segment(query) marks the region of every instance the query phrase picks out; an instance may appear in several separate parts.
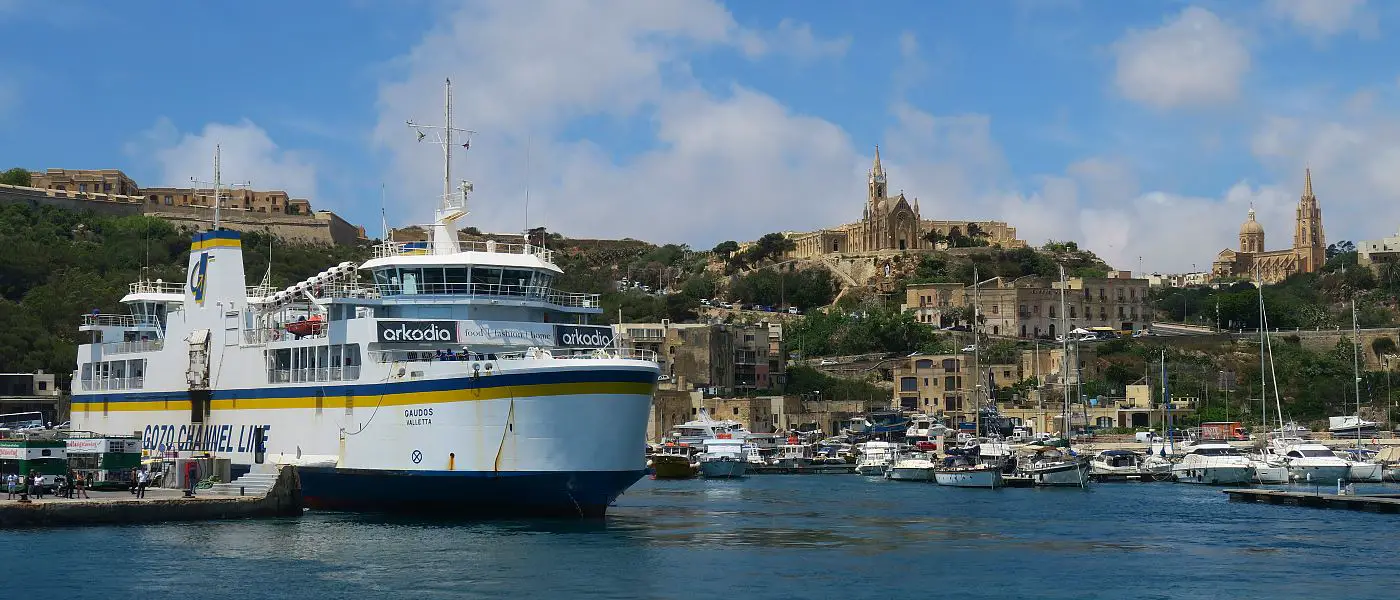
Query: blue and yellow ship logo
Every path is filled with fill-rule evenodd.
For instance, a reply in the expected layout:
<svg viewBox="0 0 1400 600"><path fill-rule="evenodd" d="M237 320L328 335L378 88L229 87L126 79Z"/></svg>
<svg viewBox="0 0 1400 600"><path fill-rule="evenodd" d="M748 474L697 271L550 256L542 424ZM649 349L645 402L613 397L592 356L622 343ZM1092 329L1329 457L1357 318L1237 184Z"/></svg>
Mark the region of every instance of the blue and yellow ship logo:
<svg viewBox="0 0 1400 600"><path fill-rule="evenodd" d="M189 289L196 303L203 306L207 279L207 272L209 263L212 259L209 252L202 252L196 265L192 268L189 278Z"/></svg>

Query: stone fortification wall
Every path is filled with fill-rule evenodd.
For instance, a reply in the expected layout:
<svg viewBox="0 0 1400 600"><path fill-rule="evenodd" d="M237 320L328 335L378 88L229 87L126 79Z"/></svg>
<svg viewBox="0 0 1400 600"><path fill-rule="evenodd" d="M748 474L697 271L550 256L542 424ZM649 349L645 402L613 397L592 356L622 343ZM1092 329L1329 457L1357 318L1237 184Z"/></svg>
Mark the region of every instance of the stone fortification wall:
<svg viewBox="0 0 1400 600"><path fill-rule="evenodd" d="M74 211L88 211L107 216L130 216L143 214L168 221L179 226L202 228L212 222L212 209L204 207L154 205L147 203L144 197L57 190L15 186L0 184L0 203L21 203L33 206L46 205ZM229 209L221 212L222 225L229 229L247 232L265 232L293 242L352 245L359 239L358 228L328 210L310 215L294 215L253 212Z"/></svg>

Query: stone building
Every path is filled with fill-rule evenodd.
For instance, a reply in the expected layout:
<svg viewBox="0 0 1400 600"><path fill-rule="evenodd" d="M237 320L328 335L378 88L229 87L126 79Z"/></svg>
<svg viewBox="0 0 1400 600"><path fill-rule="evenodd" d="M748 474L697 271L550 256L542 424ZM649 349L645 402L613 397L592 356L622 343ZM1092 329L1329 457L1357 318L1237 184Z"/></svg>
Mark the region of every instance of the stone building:
<svg viewBox="0 0 1400 600"><path fill-rule="evenodd" d="M238 210L271 214L276 213L291 215L313 215L309 200L289 197L287 192L278 190L272 191L258 191L240 188L222 189L221 210ZM146 197L148 204L161 207L174 206L187 206L212 207L213 189L177 188L143 188L140 193Z"/></svg>
<svg viewBox="0 0 1400 600"><path fill-rule="evenodd" d="M1027 276L1012 280L998 277L981 282L976 289L961 283L917 284L908 286L904 310L916 312L916 319L932 326L954 325L975 301L980 308L982 332L993 336L1053 339L1067 330L1078 328L1109 327L1122 331L1133 331L1149 327L1152 319L1152 308L1148 296L1148 280L1131 278L1128 272L1115 272L1105 278L1067 278L1064 299L1065 320L1062 325L1060 282L1045 278Z"/></svg>
<svg viewBox="0 0 1400 600"><path fill-rule="evenodd" d="M1400 264L1400 231L1393 236L1378 240L1364 241L1357 243L1358 261L1360 266L1371 268L1378 277L1383 276L1382 269L1387 265Z"/></svg>
<svg viewBox="0 0 1400 600"><path fill-rule="evenodd" d="M614 326L620 345L655 352L662 367L661 389L688 391L701 391L710 396L742 395L781 386L786 366L785 356L782 351L781 328L775 330L767 324L677 324L664 321L660 323L626 323Z"/></svg>
<svg viewBox="0 0 1400 600"><path fill-rule="evenodd" d="M1212 278L1242 278L1270 284L1279 282L1296 273L1313 273L1321 269L1326 259L1326 243L1319 203L1313 192L1310 169L1305 171L1304 189L1295 211L1295 227L1292 248L1284 250L1265 251L1265 229L1256 219L1256 214L1252 206L1239 232L1239 250L1222 249L1212 266Z"/></svg>
<svg viewBox="0 0 1400 600"><path fill-rule="evenodd" d="M1016 238L1016 229L998 221L939 221L922 219L917 198L911 203L902 192L890 197L886 170L882 166L877 146L872 167L868 175L867 196L860 221L813 232L791 234L789 238L794 242L795 248L790 254L791 258L805 259L827 254L859 254L892 251L905 251L931 248L924 235L933 230L945 236L955 233L969 236L969 225L986 234L987 243L1009 248L1023 247L1026 243Z"/></svg>
<svg viewBox="0 0 1400 600"><path fill-rule="evenodd" d="M36 188L87 193L95 193L134 196L140 195L139 186L122 171L114 169L88 170L68 169L51 169L41 172L30 172L30 186Z"/></svg>
<svg viewBox="0 0 1400 600"><path fill-rule="evenodd" d="M989 397L988 380L983 380L980 395L974 395L974 387L980 378L974 373L972 354L950 354L946 355L916 355L901 360L893 369L894 386L892 408L897 410L922 412L926 414L969 421L976 408L976 399L985 404ZM1022 378L1019 364L981 364L980 369L983 378L989 378L990 384L1000 387L1018 383Z"/></svg>

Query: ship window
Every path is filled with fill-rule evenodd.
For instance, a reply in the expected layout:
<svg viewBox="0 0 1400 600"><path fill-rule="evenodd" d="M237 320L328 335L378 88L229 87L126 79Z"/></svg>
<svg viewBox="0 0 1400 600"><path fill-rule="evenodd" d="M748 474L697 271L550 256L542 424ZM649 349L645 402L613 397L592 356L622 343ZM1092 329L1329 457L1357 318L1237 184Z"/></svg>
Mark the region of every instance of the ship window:
<svg viewBox="0 0 1400 600"><path fill-rule="evenodd" d="M414 295L420 293L419 288L419 282L422 280L421 269L399 269L400 282L402 287L401 293L405 295Z"/></svg>
<svg viewBox="0 0 1400 600"><path fill-rule="evenodd" d="M380 269L373 271L374 282L379 291L383 295L392 295L397 293L397 290L392 289L391 285L392 269Z"/></svg>
<svg viewBox="0 0 1400 600"><path fill-rule="evenodd" d="M526 291L531 286L531 270L509 269L503 270L503 293L507 295L525 295Z"/></svg>
<svg viewBox="0 0 1400 600"><path fill-rule="evenodd" d="M425 267L422 271L422 276L421 287L422 293L433 294L442 294L447 292L444 286L444 274L442 269L438 267Z"/></svg>
<svg viewBox="0 0 1400 600"><path fill-rule="evenodd" d="M444 269L445 273L445 280L447 292L454 294L461 294L468 293L468 289L467 284L470 283L468 267L448 267Z"/></svg>
<svg viewBox="0 0 1400 600"><path fill-rule="evenodd" d="M473 267L471 270L471 280L473 293L480 294L498 294L501 281L501 269L490 267Z"/></svg>

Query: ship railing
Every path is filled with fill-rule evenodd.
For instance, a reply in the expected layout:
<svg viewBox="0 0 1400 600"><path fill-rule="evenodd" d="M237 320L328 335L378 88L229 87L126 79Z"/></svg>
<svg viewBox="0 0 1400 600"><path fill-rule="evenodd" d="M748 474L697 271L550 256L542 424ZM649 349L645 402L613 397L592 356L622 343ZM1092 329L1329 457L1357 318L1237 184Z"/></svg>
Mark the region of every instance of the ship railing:
<svg viewBox="0 0 1400 600"><path fill-rule="evenodd" d="M117 354L143 352L159 351L163 349L163 340L159 339L153 339L149 340L143 340L107 343L101 345L101 350L103 354Z"/></svg>
<svg viewBox="0 0 1400 600"><path fill-rule="evenodd" d="M421 282L411 285L393 284L357 285L328 288L324 293L326 297L382 297L399 298L418 295L436 295L537 300L564 307L581 308L600 308L601 295L592 293L571 293L554 291L550 286L542 286L484 283L458 283Z"/></svg>
<svg viewBox="0 0 1400 600"><path fill-rule="evenodd" d="M530 244L519 243L497 242L493 240L462 240L457 242L455 252L475 252L528 255L534 256L547 263L552 263L554 251ZM425 255L434 254L434 243L429 241L419 242L382 242L374 247L374 258L390 258L400 256Z"/></svg>
<svg viewBox="0 0 1400 600"><path fill-rule="evenodd" d="M183 283L177 282L166 282L162 280L142 280L129 284L129 293L133 294L140 293L154 293L184 295L184 287Z"/></svg>
<svg viewBox="0 0 1400 600"><path fill-rule="evenodd" d="M268 383L296 383L342 381L349 381L358 380L360 373L360 367L356 365L339 367L312 367L293 369L268 369Z"/></svg>
<svg viewBox="0 0 1400 600"><path fill-rule="evenodd" d="M288 331L283 327L243 329L243 344L248 345L263 345L271 342L304 339L326 338L330 327L322 326L319 332L298 336Z"/></svg>
<svg viewBox="0 0 1400 600"><path fill-rule="evenodd" d="M117 390L140 389L144 388L144 378L139 376L134 377L116 378L104 378L84 379L79 381L80 388L86 391L94 391Z"/></svg>
<svg viewBox="0 0 1400 600"><path fill-rule="evenodd" d="M137 326L137 319L131 315L107 314L85 314L83 317L82 325L87 326L110 327L126 327L128 328Z"/></svg>

